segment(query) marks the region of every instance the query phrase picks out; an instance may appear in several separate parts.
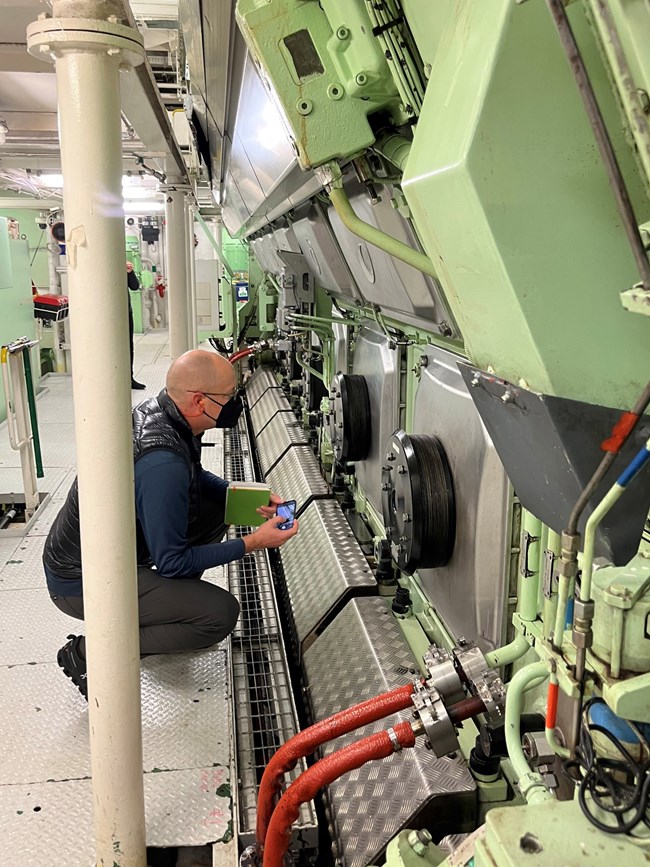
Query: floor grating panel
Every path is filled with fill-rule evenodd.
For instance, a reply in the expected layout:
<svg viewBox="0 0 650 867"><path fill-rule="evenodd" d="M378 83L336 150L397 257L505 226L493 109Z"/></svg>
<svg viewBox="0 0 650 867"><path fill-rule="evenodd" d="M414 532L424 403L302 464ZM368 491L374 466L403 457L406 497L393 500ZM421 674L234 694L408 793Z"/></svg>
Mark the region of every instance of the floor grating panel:
<svg viewBox="0 0 650 867"><path fill-rule="evenodd" d="M288 666L280 635L278 611L267 552L257 552L229 565L228 572L231 590L241 603L240 622L233 636L232 663L236 726L238 734L237 755L240 794L239 807L240 833L244 842L252 842L256 816L257 790L264 768L279 745L298 731L297 715L292 696ZM242 418L237 429L225 431L225 476L237 481L255 480L245 422ZM298 825L299 833L308 834L315 830L316 820L312 805L304 805ZM229 535L234 538L247 533L249 528L231 528ZM301 762L290 778L301 772L305 765Z"/></svg>

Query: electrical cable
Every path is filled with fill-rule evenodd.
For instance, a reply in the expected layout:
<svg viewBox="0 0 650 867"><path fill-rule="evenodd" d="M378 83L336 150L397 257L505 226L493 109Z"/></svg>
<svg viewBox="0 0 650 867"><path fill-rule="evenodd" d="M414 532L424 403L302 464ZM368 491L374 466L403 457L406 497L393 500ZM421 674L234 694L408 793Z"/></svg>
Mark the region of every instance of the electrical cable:
<svg viewBox="0 0 650 867"><path fill-rule="evenodd" d="M41 234L38 240L37 245L32 258L30 262L30 267L32 266L36 257L41 248L41 242L43 238L44 232L45 234L45 229L41 229ZM48 249L48 245L46 243L45 249Z"/></svg>
<svg viewBox="0 0 650 867"><path fill-rule="evenodd" d="M626 722L637 737L646 754L645 760L637 761L614 733L600 725L590 722L589 715L590 709L597 704L607 705L601 697L594 697L585 703L582 710L579 742L575 758L565 762L564 769L568 778L578 786L578 801L582 811L590 823L606 834L630 834L641 822L650 828L650 817L648 813L650 790L650 744L634 723ZM593 733L606 738L620 755L620 759L599 757L593 740ZM601 811L615 820L616 824L609 824L593 812L592 803ZM625 818L631 812L631 817Z"/></svg>

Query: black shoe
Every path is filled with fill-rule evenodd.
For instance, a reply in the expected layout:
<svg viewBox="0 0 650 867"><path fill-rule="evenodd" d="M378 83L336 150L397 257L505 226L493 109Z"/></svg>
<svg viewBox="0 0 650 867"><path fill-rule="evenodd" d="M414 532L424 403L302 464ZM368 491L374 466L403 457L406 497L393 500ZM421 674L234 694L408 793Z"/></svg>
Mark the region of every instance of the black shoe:
<svg viewBox="0 0 650 867"><path fill-rule="evenodd" d="M64 673L77 687L82 695L87 700L87 674L86 663L79 650L79 645L83 637L80 636L68 635L69 640L58 652L57 657L57 661Z"/></svg>
<svg viewBox="0 0 650 867"><path fill-rule="evenodd" d="M132 390L142 390L146 389L146 385L138 382L132 378L131 382L131 386Z"/></svg>

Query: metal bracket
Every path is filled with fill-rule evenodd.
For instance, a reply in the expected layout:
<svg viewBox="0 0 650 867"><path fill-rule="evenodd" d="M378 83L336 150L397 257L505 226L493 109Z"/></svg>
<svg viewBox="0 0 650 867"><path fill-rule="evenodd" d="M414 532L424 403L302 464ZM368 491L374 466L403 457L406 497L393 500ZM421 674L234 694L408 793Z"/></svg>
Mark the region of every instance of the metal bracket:
<svg viewBox="0 0 650 867"><path fill-rule="evenodd" d="M528 566L528 557L530 546L539 540L540 536L533 536L525 530L522 533L522 539L520 553L520 574L524 577L528 578L533 576L535 572L530 570Z"/></svg>
<svg viewBox="0 0 650 867"><path fill-rule="evenodd" d="M543 573L542 578L543 593L545 598L550 599L552 596L555 577L554 563L555 563L556 556L552 550L546 549L544 553Z"/></svg>

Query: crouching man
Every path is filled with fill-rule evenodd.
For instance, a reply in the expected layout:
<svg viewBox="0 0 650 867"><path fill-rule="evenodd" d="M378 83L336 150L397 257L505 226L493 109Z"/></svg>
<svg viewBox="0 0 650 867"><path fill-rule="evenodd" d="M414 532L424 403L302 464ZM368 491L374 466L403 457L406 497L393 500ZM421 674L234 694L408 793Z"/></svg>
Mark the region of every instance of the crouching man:
<svg viewBox="0 0 650 867"><path fill-rule="evenodd" d="M204 570L234 561L253 551L283 546L298 530L297 521L289 531L277 528L283 519L275 516L275 506L282 500L273 494L269 508L261 510L269 520L247 537L221 542L226 530L224 522L225 500L228 482L201 468L201 435L210 428L235 426L242 411L234 370L226 359L207 351L193 350L179 357L169 369L164 390L155 398L144 401L133 409L133 432L140 639L141 656L206 648L221 641L234 629L239 613L239 603L229 592L200 579ZM61 611L77 619L84 619L78 491L76 479L46 539L43 558L46 580L52 601ZM83 636L69 636L69 641L59 650L56 661L87 699L85 640ZM110 569L110 551L105 568Z"/></svg>

